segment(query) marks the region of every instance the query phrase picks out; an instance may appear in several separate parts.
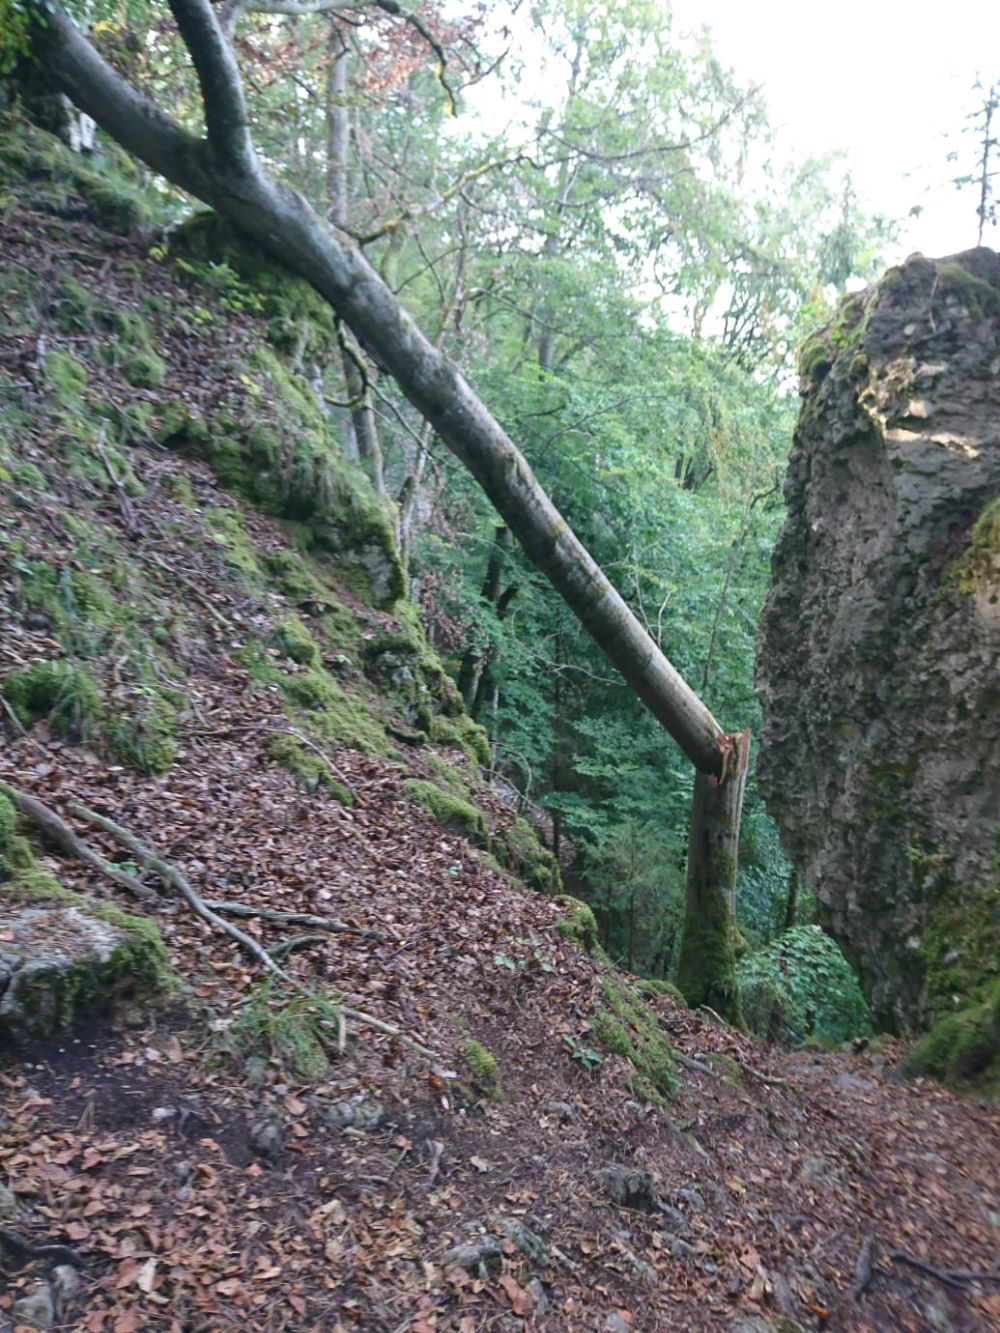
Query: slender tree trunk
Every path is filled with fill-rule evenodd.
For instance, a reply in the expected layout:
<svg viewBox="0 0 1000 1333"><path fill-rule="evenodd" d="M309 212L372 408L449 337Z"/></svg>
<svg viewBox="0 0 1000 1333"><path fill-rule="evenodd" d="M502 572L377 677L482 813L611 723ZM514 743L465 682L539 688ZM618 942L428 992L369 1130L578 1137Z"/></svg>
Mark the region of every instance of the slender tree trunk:
<svg viewBox="0 0 1000 1333"><path fill-rule="evenodd" d="M788 889L782 926L782 930L787 930L795 925L797 916L802 883L802 873L797 867L793 867L789 873Z"/></svg>
<svg viewBox="0 0 1000 1333"><path fill-rule="evenodd" d="M722 780L696 771L688 852L685 920L676 983L691 1006L708 1005L735 1023L741 1022L739 1002L734 983L736 948L735 902L740 820L750 752L750 734L748 730L730 738L733 744Z"/></svg>
<svg viewBox="0 0 1000 1333"><path fill-rule="evenodd" d="M496 527L480 596L482 601L495 612L500 595L500 586L502 574L511 542L511 531L506 525ZM465 701L467 708L471 711L481 676L489 654L489 649L482 651L471 646L464 654L457 679L457 686Z"/></svg>
<svg viewBox="0 0 1000 1333"><path fill-rule="evenodd" d="M339 25L332 23L328 48L330 63L326 89L327 181L329 218L334 225L343 230L348 226L350 203L350 114L348 102L348 48ZM382 449L368 387L362 374L359 363L363 364L363 353L357 348L352 356L346 349L342 355L342 367L350 409L351 436L358 455L380 499L384 502L386 498ZM374 370L367 370L369 380L374 376Z"/></svg>

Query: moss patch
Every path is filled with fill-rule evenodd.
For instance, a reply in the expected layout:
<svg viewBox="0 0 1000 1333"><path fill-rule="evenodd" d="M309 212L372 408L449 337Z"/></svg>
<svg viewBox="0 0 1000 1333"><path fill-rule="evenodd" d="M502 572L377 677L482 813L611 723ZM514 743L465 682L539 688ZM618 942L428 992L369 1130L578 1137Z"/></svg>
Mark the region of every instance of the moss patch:
<svg viewBox="0 0 1000 1333"><path fill-rule="evenodd" d="M511 825L498 831L496 837L497 858L530 888L550 896L561 894L562 886L561 873L555 857L548 849L544 848L531 826L523 817L516 815Z"/></svg>
<svg viewBox="0 0 1000 1333"><path fill-rule="evenodd" d="M474 1085L480 1093L491 1100L500 1101L503 1096L502 1080L497 1060L481 1043L468 1036L461 1044L460 1049L463 1058L470 1071Z"/></svg>
<svg viewBox="0 0 1000 1333"><path fill-rule="evenodd" d="M592 909L588 904L569 895L563 894L556 899L558 905L566 910L555 925L560 934L567 942L577 945L587 953L592 955L602 951L599 941L598 925Z"/></svg>
<svg viewBox="0 0 1000 1333"><path fill-rule="evenodd" d="M664 1036L657 1017L634 987L625 982L605 976L601 983L603 1002L596 1009L591 1020L591 1033L596 1044L605 1050L628 1060L635 1071L630 1083L634 1092L654 1104L663 1106L665 1097L675 1093L678 1083L672 1049Z"/></svg>
<svg viewBox="0 0 1000 1333"><path fill-rule="evenodd" d="M55 734L75 739L86 739L94 729L100 714L100 695L94 678L84 669L60 660L36 662L24 671L11 673L2 682L3 694L23 726L28 727L45 718Z"/></svg>
<svg viewBox="0 0 1000 1333"><path fill-rule="evenodd" d="M472 803L443 790L432 783L417 779L409 779L404 784L404 790L408 798L420 805L443 827L469 838L475 845L488 851L492 846L483 812Z"/></svg>
<svg viewBox="0 0 1000 1333"><path fill-rule="evenodd" d="M993 1099L1000 1098L1000 980L993 983L982 1002L941 1018L904 1061L903 1071L912 1076L929 1075L957 1088Z"/></svg>
<svg viewBox="0 0 1000 1333"><path fill-rule="evenodd" d="M334 777L329 766L322 757L296 737L276 731L268 736L264 744L265 752L269 757L296 777L305 790L313 792L321 787L342 804L349 806L353 805L354 799L351 791Z"/></svg>

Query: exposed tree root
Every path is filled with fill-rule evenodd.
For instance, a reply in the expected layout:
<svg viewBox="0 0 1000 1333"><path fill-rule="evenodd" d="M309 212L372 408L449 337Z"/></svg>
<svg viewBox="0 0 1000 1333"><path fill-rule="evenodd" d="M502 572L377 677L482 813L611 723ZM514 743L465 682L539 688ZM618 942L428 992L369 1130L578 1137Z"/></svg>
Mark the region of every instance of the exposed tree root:
<svg viewBox="0 0 1000 1333"><path fill-rule="evenodd" d="M303 925L324 931L349 933L368 938L379 940L383 938L381 932L368 928L357 927L334 919L307 913L289 913L237 903L230 903L214 900L205 900L205 906L215 912L245 918L258 917L262 919L287 924Z"/></svg>
<svg viewBox="0 0 1000 1333"><path fill-rule="evenodd" d="M228 935L267 970L298 992L308 995L309 991L286 972L258 942L221 917L205 903L178 869L161 859L132 834L109 818L75 802L69 808L71 813L115 837L150 869L178 891L197 916ZM342 1004L338 1006L344 1016L392 1037L431 1061L439 1059L437 1053L411 1037L400 1028L363 1011Z"/></svg>
<svg viewBox="0 0 1000 1333"><path fill-rule="evenodd" d="M52 810L37 798L9 784L4 784L9 797L19 812L31 820L44 838L72 858L97 871L119 887L124 889L134 897L146 901L154 899L156 894L131 875L111 866L96 852L85 844L73 830Z"/></svg>
<svg viewBox="0 0 1000 1333"><path fill-rule="evenodd" d="M993 1283L1000 1284L1000 1269L992 1271L972 1271L941 1268L899 1249L890 1249L883 1252L888 1259L906 1264L923 1272L945 1284L957 1288L963 1288L969 1284L982 1283Z"/></svg>

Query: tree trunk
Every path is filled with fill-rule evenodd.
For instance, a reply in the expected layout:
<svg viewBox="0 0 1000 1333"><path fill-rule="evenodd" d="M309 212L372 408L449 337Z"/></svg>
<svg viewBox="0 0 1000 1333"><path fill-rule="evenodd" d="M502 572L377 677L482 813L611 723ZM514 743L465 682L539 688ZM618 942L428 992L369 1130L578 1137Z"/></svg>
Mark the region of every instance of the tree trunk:
<svg viewBox="0 0 1000 1333"><path fill-rule="evenodd" d="M750 733L746 730L731 737L732 747L722 780L696 771L688 852L685 920L676 982L691 1006L708 1005L736 1024L742 1020L734 982L736 947L735 899L740 820L750 752Z"/></svg>
<svg viewBox="0 0 1000 1333"><path fill-rule="evenodd" d="M500 596L500 582L511 540L511 530L505 525L496 527L480 597L483 602L495 610ZM483 651L471 647L464 653L457 679L457 686L468 708L471 712L481 676L489 655L489 650Z"/></svg>

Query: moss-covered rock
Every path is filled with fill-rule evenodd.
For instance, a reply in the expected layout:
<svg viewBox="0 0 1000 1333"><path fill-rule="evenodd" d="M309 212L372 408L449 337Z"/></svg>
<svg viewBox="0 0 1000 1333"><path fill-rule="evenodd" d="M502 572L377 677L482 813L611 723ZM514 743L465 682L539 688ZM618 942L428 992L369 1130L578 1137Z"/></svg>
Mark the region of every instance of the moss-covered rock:
<svg viewBox="0 0 1000 1333"><path fill-rule="evenodd" d="M1000 1098L1000 980L987 991L981 1003L941 1017L903 1062L903 1071L912 1076L930 1075L959 1089L992 1099Z"/></svg>
<svg viewBox="0 0 1000 1333"><path fill-rule="evenodd" d="M320 650L311 633L298 617L290 616L280 621L276 627L271 639L272 644L285 656L297 663L311 667L320 666Z"/></svg>
<svg viewBox="0 0 1000 1333"><path fill-rule="evenodd" d="M562 891L561 873L555 855L543 846L531 825L521 816L516 816L511 824L505 828L498 830L495 841L499 859L520 879L531 888L553 897Z"/></svg>
<svg viewBox="0 0 1000 1333"><path fill-rule="evenodd" d="M128 383L135 387L149 389L159 388L163 384L166 374L166 363L156 352L147 348L141 348L130 353L121 361L121 371Z"/></svg>
<svg viewBox="0 0 1000 1333"><path fill-rule="evenodd" d="M595 954L601 951L598 927L592 908L586 903L569 895L563 894L557 897L556 901L561 908L565 909L565 914L560 917L556 924L557 929L566 941L577 945L589 954Z"/></svg>
<svg viewBox="0 0 1000 1333"><path fill-rule="evenodd" d="M407 797L421 806L443 827L466 837L476 845L490 851L491 842L483 812L469 801L462 799L430 782L411 778L403 784Z"/></svg>

